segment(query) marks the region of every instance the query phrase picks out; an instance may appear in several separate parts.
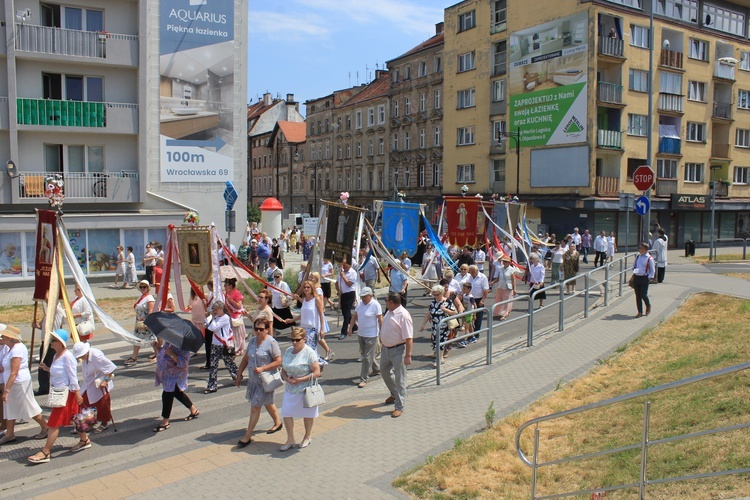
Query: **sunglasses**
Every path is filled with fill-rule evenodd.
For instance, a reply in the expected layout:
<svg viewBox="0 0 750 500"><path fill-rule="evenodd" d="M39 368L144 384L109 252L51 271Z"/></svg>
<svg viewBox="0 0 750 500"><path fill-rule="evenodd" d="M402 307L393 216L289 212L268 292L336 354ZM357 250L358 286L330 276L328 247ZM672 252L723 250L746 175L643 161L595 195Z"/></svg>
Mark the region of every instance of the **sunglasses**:
<svg viewBox="0 0 750 500"><path fill-rule="evenodd" d="M290 340L294 343L302 342L306 339L302 338L299 338L301 339L292 339Z"/></svg>
<svg viewBox="0 0 750 500"><path fill-rule="evenodd" d="M144 286L140 286L137 288L142 289L147 289L150 287Z"/></svg>
<svg viewBox="0 0 750 500"><path fill-rule="evenodd" d="M254 330L257 331L266 331L266 328L264 327L260 328L256 327L254 327Z"/></svg>

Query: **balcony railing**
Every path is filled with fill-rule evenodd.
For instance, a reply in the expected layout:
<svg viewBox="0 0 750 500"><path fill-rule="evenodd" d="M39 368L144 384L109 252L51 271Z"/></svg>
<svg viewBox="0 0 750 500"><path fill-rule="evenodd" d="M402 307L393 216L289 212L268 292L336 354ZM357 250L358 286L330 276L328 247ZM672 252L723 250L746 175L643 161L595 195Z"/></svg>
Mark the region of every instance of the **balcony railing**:
<svg viewBox="0 0 750 500"><path fill-rule="evenodd" d="M618 104L622 104L622 92L623 88L622 85L614 83L599 81L601 82L597 82L597 100L604 102Z"/></svg>
<svg viewBox="0 0 750 500"><path fill-rule="evenodd" d="M681 154L681 139L677 138L665 137L660 137L659 142L658 153L664 154L679 155Z"/></svg>
<svg viewBox="0 0 750 500"><path fill-rule="evenodd" d="M729 196L728 190L729 192L729 183L721 181L716 181L714 185L715 187L715 197L726 198Z"/></svg>
<svg viewBox="0 0 750 500"><path fill-rule="evenodd" d="M137 65L137 46L138 36L89 31L73 30L51 27L16 23L15 48L20 51L89 58L102 59L106 58L114 64Z"/></svg>
<svg viewBox="0 0 750 500"><path fill-rule="evenodd" d="M612 177L596 176L596 195L617 195L619 192L619 177Z"/></svg>
<svg viewBox="0 0 750 500"><path fill-rule="evenodd" d="M716 61L714 71L714 77L734 81L735 79L735 68L734 64L730 64L720 61Z"/></svg>
<svg viewBox="0 0 750 500"><path fill-rule="evenodd" d="M713 111L712 116L715 118L725 119L732 120L732 107L731 103L715 102L713 104Z"/></svg>
<svg viewBox="0 0 750 500"><path fill-rule="evenodd" d="M622 149L622 132L615 130L605 130L599 129L597 132L597 146L605 148Z"/></svg>
<svg viewBox="0 0 750 500"><path fill-rule="evenodd" d="M655 195L659 197L668 197L672 195L677 193L678 189L678 183L677 179L665 178L657 178L655 182Z"/></svg>
<svg viewBox="0 0 750 500"><path fill-rule="evenodd" d="M617 38L612 38L605 36L599 36L598 52L602 55L606 55L620 58L624 58L624 40Z"/></svg>
<svg viewBox="0 0 750 500"><path fill-rule="evenodd" d="M716 158L730 158L730 145L725 143L712 142L711 149L711 157Z"/></svg>
<svg viewBox="0 0 750 500"><path fill-rule="evenodd" d="M658 106L659 110L666 111L676 112L683 113L683 105L684 97L680 95L671 94L665 93L660 93L659 96Z"/></svg>
<svg viewBox="0 0 750 500"><path fill-rule="evenodd" d="M139 198L138 189L138 180L139 176L137 171L120 171L122 172L82 173L65 172L59 174L63 181L63 193L66 199L80 199L97 200L111 202L137 202ZM24 172L19 174L18 199L26 200L46 199L45 190L45 179L52 174L45 172Z"/></svg>
<svg viewBox="0 0 750 500"><path fill-rule="evenodd" d="M17 98L17 121L19 125L67 126L80 127L106 127L105 102L69 101L46 99Z"/></svg>
<svg viewBox="0 0 750 500"><path fill-rule="evenodd" d="M667 49L662 49L660 55L659 65L661 66L674 68L679 69L683 69L683 53Z"/></svg>

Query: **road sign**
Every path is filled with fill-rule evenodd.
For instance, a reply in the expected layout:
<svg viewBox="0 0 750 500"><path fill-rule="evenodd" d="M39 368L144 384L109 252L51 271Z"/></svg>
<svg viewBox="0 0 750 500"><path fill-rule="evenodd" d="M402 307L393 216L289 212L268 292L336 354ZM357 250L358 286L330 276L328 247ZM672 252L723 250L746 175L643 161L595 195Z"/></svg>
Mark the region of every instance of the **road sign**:
<svg viewBox="0 0 750 500"><path fill-rule="evenodd" d="M619 202L619 206L620 210L625 210L625 211L629 210L633 208L633 194L629 193L620 193Z"/></svg>
<svg viewBox="0 0 750 500"><path fill-rule="evenodd" d="M641 165L634 171L633 176L633 181L636 188L641 191L645 191L651 188L654 182L654 174L650 167L646 165Z"/></svg>
<svg viewBox="0 0 750 500"><path fill-rule="evenodd" d="M650 208L650 199L645 196L639 196L635 201L635 210L639 215L644 216L649 212Z"/></svg>
<svg viewBox="0 0 750 500"><path fill-rule="evenodd" d="M226 181L226 187L223 196L226 203L226 210L231 211L238 197L238 194L232 183L230 181Z"/></svg>

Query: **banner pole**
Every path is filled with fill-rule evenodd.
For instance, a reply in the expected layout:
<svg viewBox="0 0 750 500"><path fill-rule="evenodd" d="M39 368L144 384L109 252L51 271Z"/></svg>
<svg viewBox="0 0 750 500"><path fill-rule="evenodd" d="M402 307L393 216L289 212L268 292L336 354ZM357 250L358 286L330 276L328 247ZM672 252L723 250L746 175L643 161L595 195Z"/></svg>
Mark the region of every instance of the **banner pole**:
<svg viewBox="0 0 750 500"><path fill-rule="evenodd" d="M32 362L34 349L36 328L36 320L38 308L38 301L35 300L32 321L32 327L31 342L29 351L29 355L28 366L32 366Z"/></svg>

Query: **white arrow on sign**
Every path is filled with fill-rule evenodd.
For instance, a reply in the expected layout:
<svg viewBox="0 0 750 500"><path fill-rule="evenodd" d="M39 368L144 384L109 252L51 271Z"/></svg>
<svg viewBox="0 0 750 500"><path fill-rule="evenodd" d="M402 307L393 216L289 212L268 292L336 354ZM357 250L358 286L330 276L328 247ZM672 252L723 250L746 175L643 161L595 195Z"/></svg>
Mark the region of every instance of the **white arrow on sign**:
<svg viewBox="0 0 750 500"><path fill-rule="evenodd" d="M647 209L647 205L643 200L639 200L636 205L639 209L639 211L645 213Z"/></svg>

